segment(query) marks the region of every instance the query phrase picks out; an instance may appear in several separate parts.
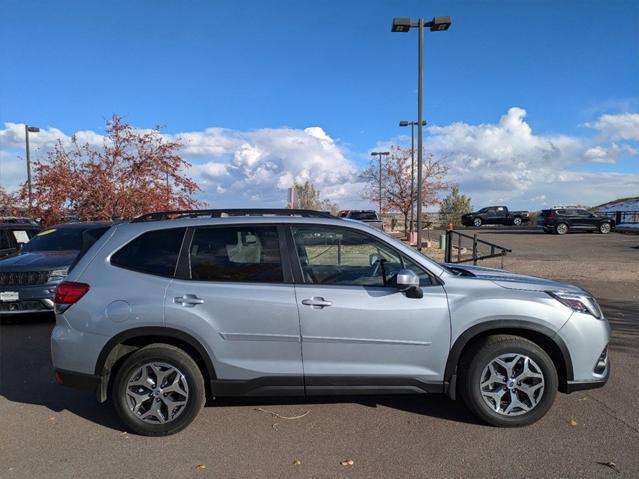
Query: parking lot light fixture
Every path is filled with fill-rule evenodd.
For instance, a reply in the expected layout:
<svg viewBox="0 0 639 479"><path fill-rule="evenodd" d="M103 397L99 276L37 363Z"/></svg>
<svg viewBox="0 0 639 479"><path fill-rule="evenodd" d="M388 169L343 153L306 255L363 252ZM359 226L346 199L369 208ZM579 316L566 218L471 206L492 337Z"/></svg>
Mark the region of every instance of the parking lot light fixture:
<svg viewBox="0 0 639 479"><path fill-rule="evenodd" d="M29 137L29 133L36 133L41 132L39 128L25 124L25 143L26 153L27 171L28 193L28 200L29 210L32 206L32 184L31 175L30 154Z"/></svg>
<svg viewBox="0 0 639 479"><path fill-rule="evenodd" d="M444 31L449 29L452 23L451 16L438 16L429 21L420 18L417 22L412 22L408 17L395 18L393 19L391 31L396 32L406 33L412 28L418 28L418 116L417 123L418 129L417 188L417 248L421 251L422 245L422 185L423 151L423 133L422 129L423 123L423 29L427 27L432 31Z"/></svg>
<svg viewBox="0 0 639 479"><path fill-rule="evenodd" d="M379 151L377 152L371 152L371 156L377 156L379 160L379 175L378 179L379 183L379 209L378 213L381 220L382 212L382 157L391 154L387 151Z"/></svg>

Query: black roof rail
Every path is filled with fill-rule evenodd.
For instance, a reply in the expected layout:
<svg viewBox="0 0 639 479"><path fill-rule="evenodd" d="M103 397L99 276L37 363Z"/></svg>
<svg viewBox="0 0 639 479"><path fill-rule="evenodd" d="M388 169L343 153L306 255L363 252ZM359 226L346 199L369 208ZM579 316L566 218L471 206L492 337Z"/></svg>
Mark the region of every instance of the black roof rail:
<svg viewBox="0 0 639 479"><path fill-rule="evenodd" d="M324 218L337 218L327 212L303 209L290 209L240 208L238 209L213 209L191 210L173 210L148 213L144 214L133 219L132 223L152 221L158 221L171 219L205 217L217 218L227 216L294 216Z"/></svg>

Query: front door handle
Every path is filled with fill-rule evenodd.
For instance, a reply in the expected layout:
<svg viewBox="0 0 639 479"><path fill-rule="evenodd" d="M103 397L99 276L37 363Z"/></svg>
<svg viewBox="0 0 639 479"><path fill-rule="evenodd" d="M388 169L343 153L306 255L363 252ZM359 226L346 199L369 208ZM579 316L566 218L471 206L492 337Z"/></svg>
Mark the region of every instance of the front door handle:
<svg viewBox="0 0 639 479"><path fill-rule="evenodd" d="M193 307L196 305L204 303L204 300L200 298L193 294L186 294L182 296L173 298L176 304L180 304L185 307Z"/></svg>
<svg viewBox="0 0 639 479"><path fill-rule="evenodd" d="M313 297L311 298L303 299L302 302L303 305L311 306L315 309L320 309L326 307L332 306L332 302L326 300L322 297Z"/></svg>

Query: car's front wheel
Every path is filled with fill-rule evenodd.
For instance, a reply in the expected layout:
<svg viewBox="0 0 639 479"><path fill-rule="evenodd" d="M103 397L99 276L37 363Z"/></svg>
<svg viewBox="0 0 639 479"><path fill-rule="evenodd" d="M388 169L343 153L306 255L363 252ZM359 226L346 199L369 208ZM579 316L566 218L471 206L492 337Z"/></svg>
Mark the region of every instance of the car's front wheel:
<svg viewBox="0 0 639 479"><path fill-rule="evenodd" d="M460 364L460 392L468 407L482 420L494 426L513 427L528 425L542 418L553 404L558 386L558 377L554 364L546 352L534 343L522 337L507 335L495 335L487 338L476 344L465 354Z"/></svg>
<svg viewBox="0 0 639 479"><path fill-rule="evenodd" d="M606 222L602 223L601 223L599 227L599 232L602 234L607 234L611 231L611 227L610 223Z"/></svg>
<svg viewBox="0 0 639 479"><path fill-rule="evenodd" d="M519 217L515 217L513 220L513 224L516 226L521 226L522 224L522 219Z"/></svg>
<svg viewBox="0 0 639 479"><path fill-rule="evenodd" d="M473 221L473 225L476 227L480 227L482 224L482 219L480 218L475 218Z"/></svg>
<svg viewBox="0 0 639 479"><path fill-rule="evenodd" d="M167 344L153 344L142 348L129 356L118 370L113 385L113 400L117 413L128 428L139 434L149 436L161 436L173 434L185 428L194 420L205 401L205 389L203 376L198 366L191 357L182 350Z"/></svg>

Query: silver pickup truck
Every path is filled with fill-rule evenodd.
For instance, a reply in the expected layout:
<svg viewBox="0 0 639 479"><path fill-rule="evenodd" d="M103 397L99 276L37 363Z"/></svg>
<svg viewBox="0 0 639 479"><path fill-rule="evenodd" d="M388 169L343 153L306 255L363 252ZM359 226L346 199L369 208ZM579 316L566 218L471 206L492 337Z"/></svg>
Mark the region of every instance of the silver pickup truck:
<svg viewBox="0 0 639 479"><path fill-rule="evenodd" d="M351 219L361 221L379 229L384 231L383 222L378 216L375 210L340 210L338 215L339 217Z"/></svg>

